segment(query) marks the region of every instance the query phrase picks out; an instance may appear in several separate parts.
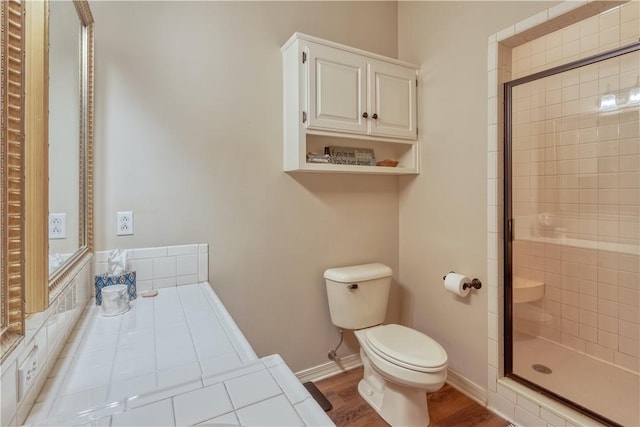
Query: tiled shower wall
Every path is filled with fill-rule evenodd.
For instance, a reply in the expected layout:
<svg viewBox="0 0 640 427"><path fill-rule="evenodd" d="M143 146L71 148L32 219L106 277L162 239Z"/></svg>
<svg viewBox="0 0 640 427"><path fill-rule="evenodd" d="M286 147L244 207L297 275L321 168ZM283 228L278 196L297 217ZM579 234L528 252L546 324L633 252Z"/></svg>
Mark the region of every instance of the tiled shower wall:
<svg viewBox="0 0 640 427"><path fill-rule="evenodd" d="M504 324L505 314L503 302L504 295L503 208L503 97L502 84L518 76L541 70L633 42L638 40L639 22L639 4L637 0L624 4L611 14L603 15L601 32L601 15L595 16L610 6L605 2L580 0L572 1L567 0L544 11L512 25L489 37L487 58L488 86L487 149L488 261L488 406L519 425L593 425L593 420L504 377ZM592 256L578 248L568 248L565 253L576 251L594 268ZM546 259L558 255L553 246L545 246L541 258ZM535 243L529 247L530 254L540 254L540 246ZM515 234L529 233L530 225L526 223ZM638 300L638 295L627 300L634 306ZM637 307L630 312L637 319ZM519 52L514 51L521 45Z"/></svg>
<svg viewBox="0 0 640 427"><path fill-rule="evenodd" d="M640 128L638 106L604 113L599 112L600 97L607 93L617 94L620 102L625 102L630 89L638 86L640 54L634 53L517 86L513 93L513 208L516 230L514 246L514 275L545 283L545 298L540 302L515 305L515 330L542 336L638 373L640 325L639 305L640 233ZM640 30L637 1L620 6L514 48L512 52L512 70L515 78L637 41Z"/></svg>
<svg viewBox="0 0 640 427"><path fill-rule="evenodd" d="M638 309L638 255L581 248L549 243L522 240L514 242L514 258L522 263L514 268L516 275L527 278L532 278L545 282L545 295L542 301L515 305L514 310L514 331L540 336L633 371L638 372L638 342L639 332Z"/></svg>

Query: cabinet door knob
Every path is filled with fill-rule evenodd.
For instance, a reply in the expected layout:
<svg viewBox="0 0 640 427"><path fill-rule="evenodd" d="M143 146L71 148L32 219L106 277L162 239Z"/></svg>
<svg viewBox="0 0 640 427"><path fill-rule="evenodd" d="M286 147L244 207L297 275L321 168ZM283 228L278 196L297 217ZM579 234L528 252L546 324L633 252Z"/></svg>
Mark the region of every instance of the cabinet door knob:
<svg viewBox="0 0 640 427"><path fill-rule="evenodd" d="M374 113L372 116L373 119L378 119L378 117L377 113Z"/></svg>
<svg viewBox="0 0 640 427"><path fill-rule="evenodd" d="M367 117L368 119L368 114L369 113L365 112L362 114L362 117L366 119Z"/></svg>

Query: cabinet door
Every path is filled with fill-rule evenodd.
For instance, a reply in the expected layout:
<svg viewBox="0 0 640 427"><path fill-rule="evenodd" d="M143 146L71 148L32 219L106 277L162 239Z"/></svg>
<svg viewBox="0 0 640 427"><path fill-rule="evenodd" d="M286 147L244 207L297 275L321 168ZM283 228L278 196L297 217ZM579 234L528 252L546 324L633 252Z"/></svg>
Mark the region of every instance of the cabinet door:
<svg viewBox="0 0 640 427"><path fill-rule="evenodd" d="M372 61L369 65L369 92L371 99L371 110L369 114L371 119L370 134L372 135L396 138L417 139L416 88L416 70L384 62Z"/></svg>
<svg viewBox="0 0 640 427"><path fill-rule="evenodd" d="M360 56L341 50L315 44L309 43L308 48L308 69L309 74L308 101L308 116L307 127L311 129L358 133L367 133L367 119L363 117L364 109L366 105L366 61Z"/></svg>

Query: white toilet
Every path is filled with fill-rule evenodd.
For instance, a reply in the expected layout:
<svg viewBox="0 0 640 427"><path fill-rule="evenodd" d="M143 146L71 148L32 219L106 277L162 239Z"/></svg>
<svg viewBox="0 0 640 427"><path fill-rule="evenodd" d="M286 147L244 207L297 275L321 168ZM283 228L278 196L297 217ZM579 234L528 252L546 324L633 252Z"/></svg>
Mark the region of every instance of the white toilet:
<svg viewBox="0 0 640 427"><path fill-rule="evenodd" d="M436 391L442 387L447 375L447 353L437 342L428 336L410 328L395 324L381 325L385 318L392 274L391 267L378 263L327 269L324 274L332 323L340 328L353 330L361 347L360 354L364 369L364 375L358 386L359 393L365 400L383 419L394 427L415 426L428 426L429 420L426 393Z"/></svg>

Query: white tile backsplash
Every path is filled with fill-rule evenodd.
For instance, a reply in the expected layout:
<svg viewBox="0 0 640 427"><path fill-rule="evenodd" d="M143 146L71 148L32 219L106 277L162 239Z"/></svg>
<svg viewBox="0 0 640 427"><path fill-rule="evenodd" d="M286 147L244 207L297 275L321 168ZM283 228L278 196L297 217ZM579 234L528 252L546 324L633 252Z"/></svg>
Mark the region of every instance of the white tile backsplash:
<svg viewBox="0 0 640 427"><path fill-rule="evenodd" d="M153 258L153 279L158 279L171 277L175 277L177 269L176 266L176 256L170 256L168 257L161 257Z"/></svg>
<svg viewBox="0 0 640 427"><path fill-rule="evenodd" d="M190 245L169 246L167 249L169 256L192 255L197 254L199 250L199 244L188 244Z"/></svg>
<svg viewBox="0 0 640 427"><path fill-rule="evenodd" d="M139 294L144 291L153 289L153 281L151 280L137 280L136 282L136 286L138 294Z"/></svg>
<svg viewBox="0 0 640 427"><path fill-rule="evenodd" d="M153 279L153 259L135 259L128 262L128 266L129 270L136 271L136 281L140 281L149 280Z"/></svg>
<svg viewBox="0 0 640 427"><path fill-rule="evenodd" d="M177 256L176 263L176 268L177 276L193 275L197 275L198 271L198 263L199 259L197 253L192 255L187 255Z"/></svg>
<svg viewBox="0 0 640 427"><path fill-rule="evenodd" d="M136 286L139 293L145 290L158 289L208 281L208 244L189 244L183 245L149 248L128 249L128 269L136 272ZM93 275L104 274L108 269L107 257L111 251L101 251L94 254Z"/></svg>
<svg viewBox="0 0 640 427"><path fill-rule="evenodd" d="M176 275L171 277L163 278L159 279L155 279L151 282L153 282L153 287L154 289L158 289L177 286L177 279Z"/></svg>
<svg viewBox="0 0 640 427"><path fill-rule="evenodd" d="M157 247L155 248L143 248L130 250L131 256L130 254L129 259L136 259L157 258L164 257L168 256L168 247Z"/></svg>
<svg viewBox="0 0 640 427"><path fill-rule="evenodd" d="M198 282L204 282L209 280L208 277L209 274L208 269L208 254L200 252L198 256ZM202 249L203 244L200 248Z"/></svg>
<svg viewBox="0 0 640 427"><path fill-rule="evenodd" d="M196 274L191 274L193 275L188 275L178 276L176 279L176 284L177 286L189 284L201 282L198 279L198 275Z"/></svg>

